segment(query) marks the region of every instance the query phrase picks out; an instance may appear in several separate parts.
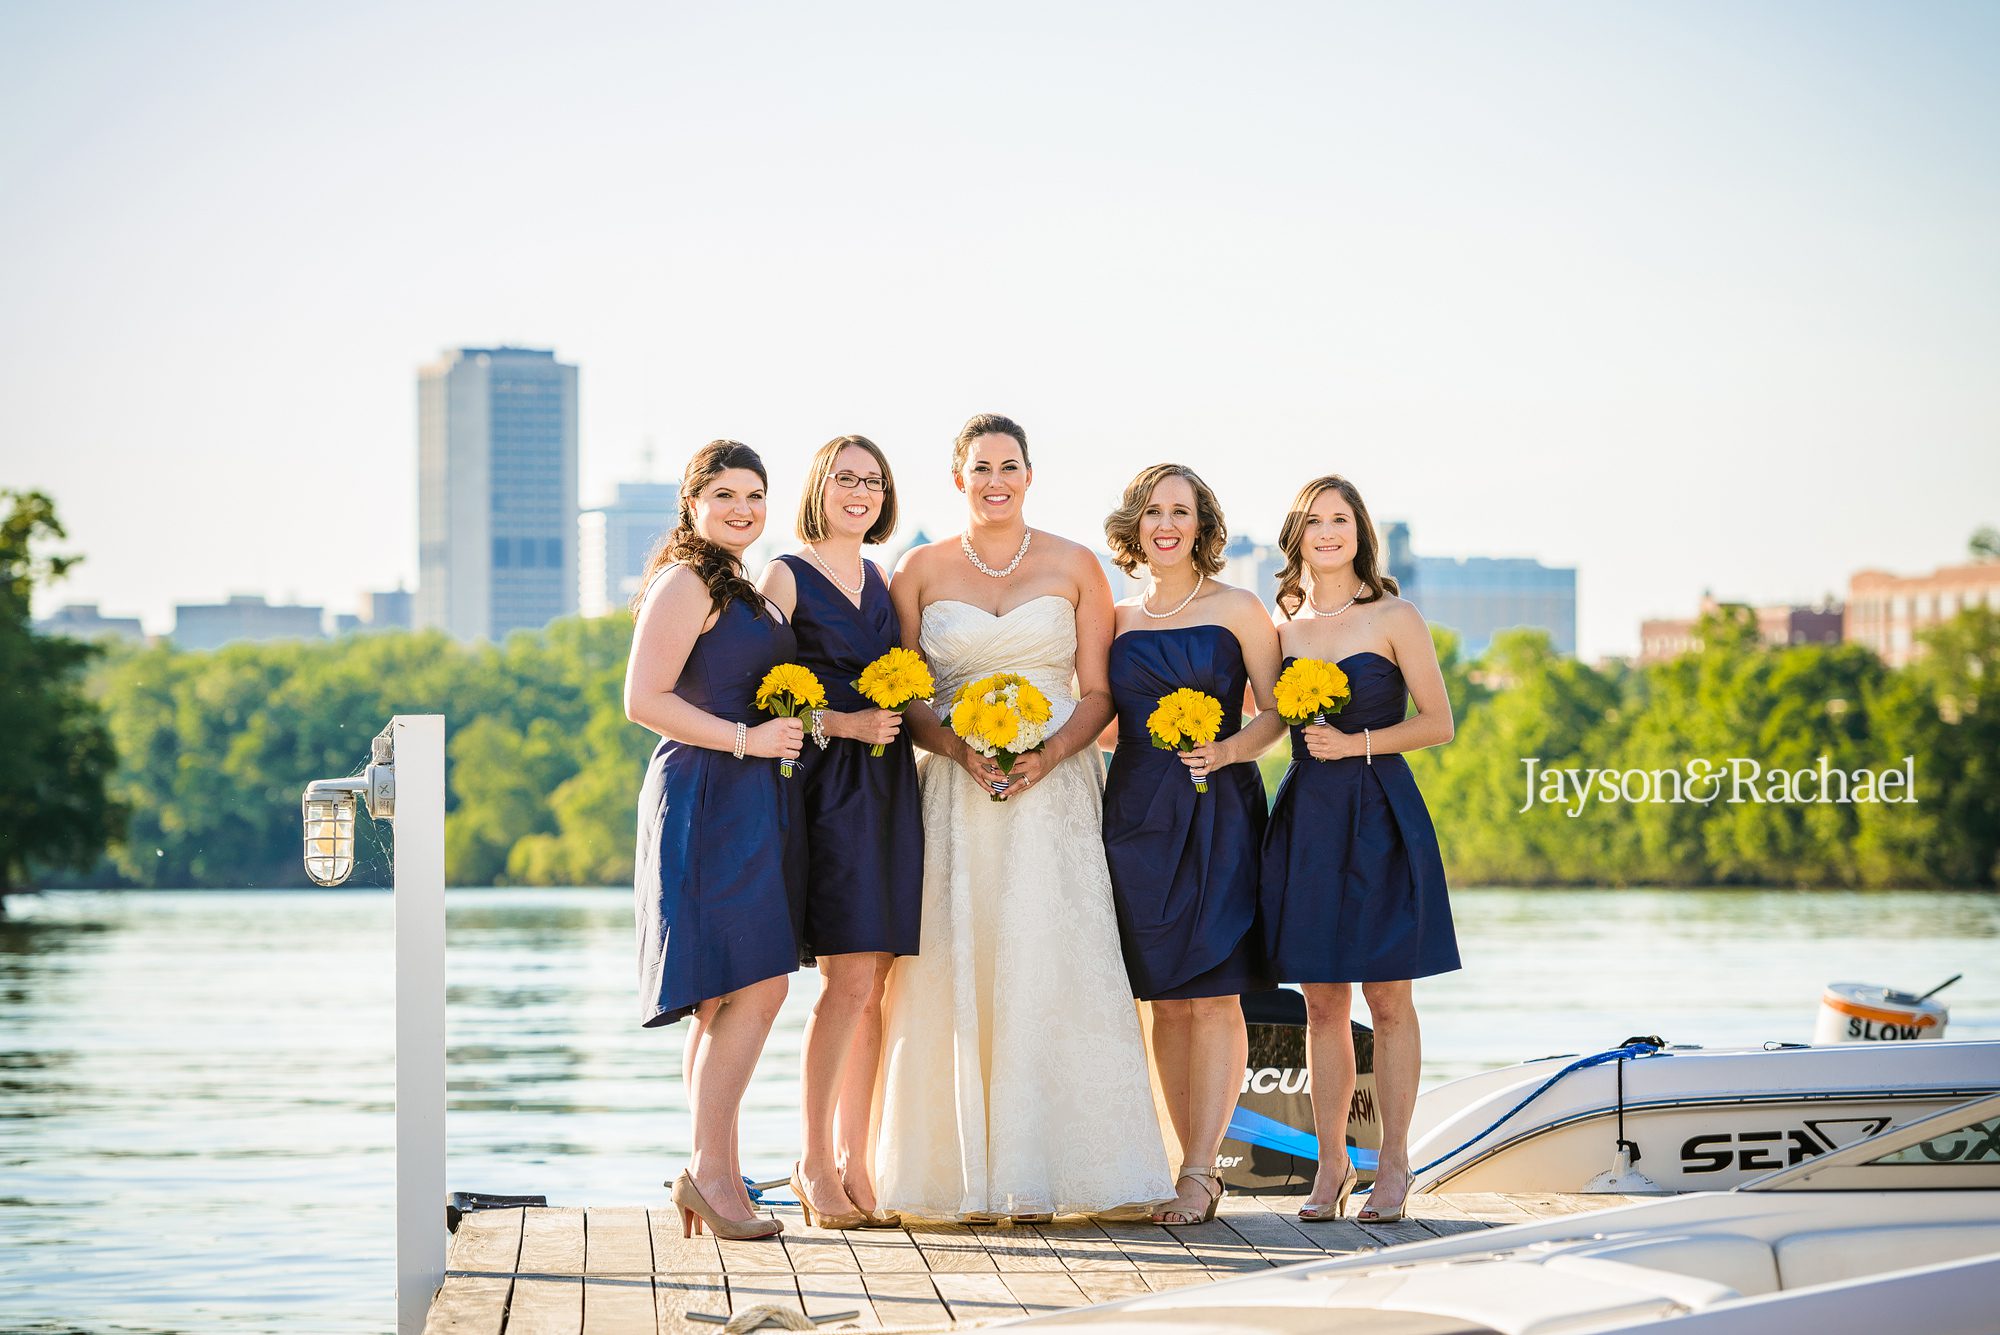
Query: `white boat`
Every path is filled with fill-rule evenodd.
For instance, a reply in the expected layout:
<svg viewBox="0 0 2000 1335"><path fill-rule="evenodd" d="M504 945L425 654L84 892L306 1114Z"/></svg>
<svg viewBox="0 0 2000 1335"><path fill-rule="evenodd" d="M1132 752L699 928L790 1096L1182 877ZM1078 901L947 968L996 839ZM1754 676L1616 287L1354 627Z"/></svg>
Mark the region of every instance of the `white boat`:
<svg viewBox="0 0 2000 1335"><path fill-rule="evenodd" d="M1291 1335L1295 1332L1338 1331L1366 1335L1588 1335L1657 1330L1694 1335L1783 1332L1829 1335L1914 1331L1935 1335L1991 1335L2000 1322L2000 1097L1987 1097L1779 1170L1733 1191L1696 1193L1301 1265L1012 1323L1113 1332L1203 1331L1226 1335Z"/></svg>
<svg viewBox="0 0 2000 1335"><path fill-rule="evenodd" d="M1410 1133L1415 1192L1603 1192L1639 1194L1727 1189L1779 1168L1798 1165L1888 1129L1983 1095L2000 1093L2000 1041L1941 1041L1816 1047L1680 1048L1638 1043L1589 1057L1551 1057L1474 1075L1428 1091L1418 1099Z"/></svg>

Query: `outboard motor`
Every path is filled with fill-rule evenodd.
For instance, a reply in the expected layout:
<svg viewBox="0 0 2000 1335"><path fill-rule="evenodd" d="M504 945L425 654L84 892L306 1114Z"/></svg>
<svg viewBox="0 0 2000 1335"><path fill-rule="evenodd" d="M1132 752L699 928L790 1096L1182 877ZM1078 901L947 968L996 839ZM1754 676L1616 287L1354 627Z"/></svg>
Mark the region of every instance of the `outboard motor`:
<svg viewBox="0 0 2000 1335"><path fill-rule="evenodd" d="M1230 1191L1260 1194L1304 1194L1310 1191L1318 1165L1305 1046L1306 1011L1302 993L1283 988L1244 994L1242 1004L1248 1031L1248 1060L1241 1095L1221 1147L1217 1170ZM1357 1083L1349 1114L1346 1140L1363 1186L1372 1183L1381 1132L1372 1066L1372 1029L1351 1021L1357 1066Z"/></svg>

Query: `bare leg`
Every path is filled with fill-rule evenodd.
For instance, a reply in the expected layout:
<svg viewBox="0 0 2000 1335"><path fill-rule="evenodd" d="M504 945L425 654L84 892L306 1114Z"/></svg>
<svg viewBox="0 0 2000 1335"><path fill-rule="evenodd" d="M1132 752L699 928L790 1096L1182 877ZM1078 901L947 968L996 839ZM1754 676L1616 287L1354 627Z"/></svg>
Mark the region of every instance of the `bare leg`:
<svg viewBox="0 0 2000 1335"><path fill-rule="evenodd" d="M1349 1167L1346 1132L1356 1081L1356 1062L1350 1025L1352 984L1303 984L1308 1016L1307 1053L1315 1131L1319 1147L1319 1161L1315 1184L1305 1204L1331 1207Z"/></svg>
<svg viewBox="0 0 2000 1335"><path fill-rule="evenodd" d="M873 1213L880 1205L873 1186L871 1125L872 1107L882 1048L882 999L894 957L885 952L847 957L872 962L871 980L864 1004L856 1020L852 1042L843 1070L834 1120L834 1152L843 1189L856 1208Z"/></svg>
<svg viewBox="0 0 2000 1335"><path fill-rule="evenodd" d="M1408 1153L1408 1133L1421 1076L1421 1046L1419 1025L1413 1002L1410 980L1362 984L1374 1031L1376 1097L1382 1124L1382 1143L1375 1185L1369 1196L1369 1208L1386 1212L1401 1207L1412 1181Z"/></svg>
<svg viewBox="0 0 2000 1335"><path fill-rule="evenodd" d="M785 997L788 979L780 975L704 1003L696 1015L705 1022L691 1065L689 1100L695 1127L688 1171L698 1189L718 1215L743 1221L751 1216L742 1187L735 1146L737 1113L772 1023Z"/></svg>
<svg viewBox="0 0 2000 1335"><path fill-rule="evenodd" d="M799 1166L803 1187L814 1212L837 1216L851 1213L855 1207L843 1188L835 1154L834 1127L837 1106L843 1087L843 1074L876 977L875 953L821 955L822 988L806 1024L801 1063L802 1111L802 1154Z"/></svg>
<svg viewBox="0 0 2000 1335"><path fill-rule="evenodd" d="M1234 995L1193 999L1176 1003L1156 1003L1156 1036L1160 1006L1170 1004L1181 1008L1186 1035L1184 1084L1176 1130L1182 1139L1184 1172L1211 1174L1240 1091L1247 1057L1247 1033L1241 1013L1240 998ZM1184 1176L1176 1183L1177 1197L1173 1204L1159 1212L1191 1221L1206 1213L1215 1185Z"/></svg>
<svg viewBox="0 0 2000 1335"><path fill-rule="evenodd" d="M1187 1000L1158 1000L1150 1003L1152 1012L1151 1038L1153 1053L1171 1123L1187 1163L1199 1162L1189 1141L1191 1130L1189 1111L1190 1089L1190 1045L1192 1034L1192 1006Z"/></svg>

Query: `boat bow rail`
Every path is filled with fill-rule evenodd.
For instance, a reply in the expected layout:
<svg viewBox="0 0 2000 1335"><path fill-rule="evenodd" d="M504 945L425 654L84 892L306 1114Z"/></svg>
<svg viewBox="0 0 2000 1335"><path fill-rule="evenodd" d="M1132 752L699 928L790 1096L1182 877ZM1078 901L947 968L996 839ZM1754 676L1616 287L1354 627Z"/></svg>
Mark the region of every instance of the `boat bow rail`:
<svg viewBox="0 0 2000 1335"><path fill-rule="evenodd" d="M1786 1168L1957 1103L2000 1092L2000 1041L1949 1042L1898 1045L1703 1049L1632 1043L1583 1058L1549 1058L1479 1075L1438 1088L1419 1099L1411 1147L1416 1191L1585 1192L1628 1145L1631 1162L1663 1191L1722 1190L1777 1169Z"/></svg>

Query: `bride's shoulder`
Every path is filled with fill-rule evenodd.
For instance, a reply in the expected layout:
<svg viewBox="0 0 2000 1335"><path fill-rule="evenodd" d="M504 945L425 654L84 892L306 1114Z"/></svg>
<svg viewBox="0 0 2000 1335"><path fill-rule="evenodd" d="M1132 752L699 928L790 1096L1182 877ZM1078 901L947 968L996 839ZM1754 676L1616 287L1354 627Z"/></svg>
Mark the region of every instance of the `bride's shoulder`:
<svg viewBox="0 0 2000 1335"><path fill-rule="evenodd" d="M1046 530L1032 529L1034 543L1046 555L1054 558L1056 563L1066 569L1082 570L1086 567L1101 572L1101 566L1094 550L1084 544Z"/></svg>

